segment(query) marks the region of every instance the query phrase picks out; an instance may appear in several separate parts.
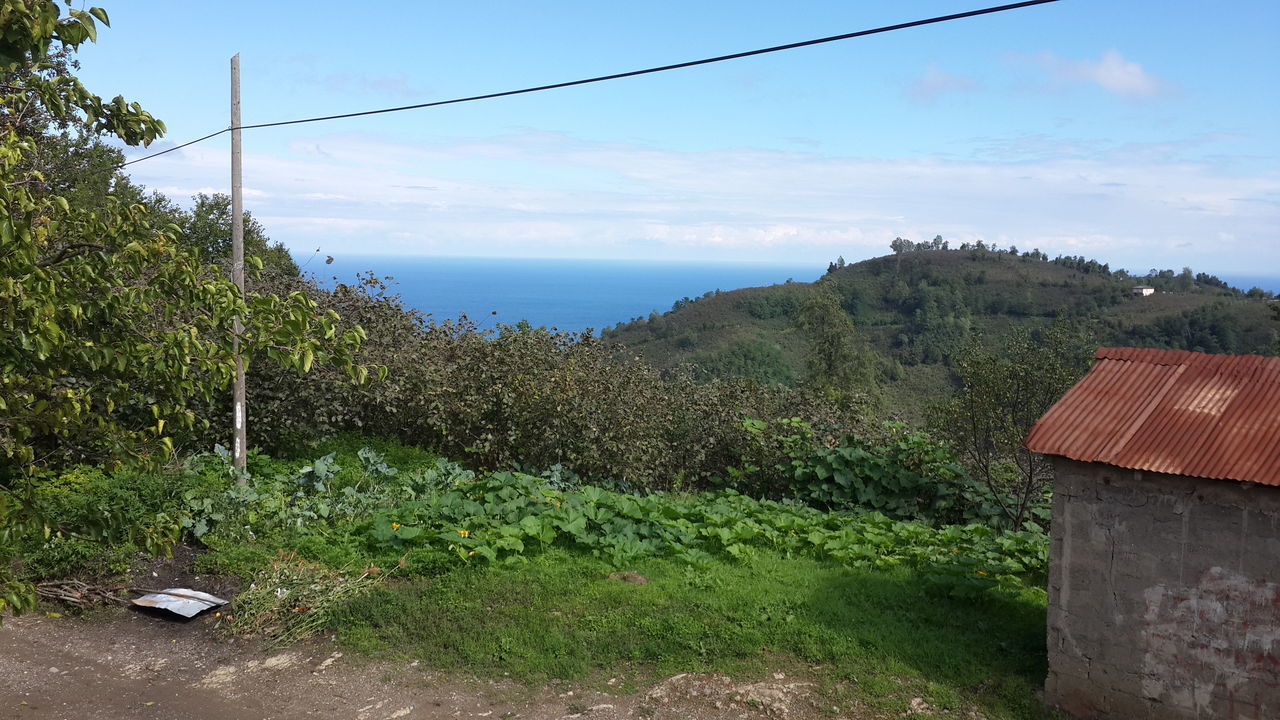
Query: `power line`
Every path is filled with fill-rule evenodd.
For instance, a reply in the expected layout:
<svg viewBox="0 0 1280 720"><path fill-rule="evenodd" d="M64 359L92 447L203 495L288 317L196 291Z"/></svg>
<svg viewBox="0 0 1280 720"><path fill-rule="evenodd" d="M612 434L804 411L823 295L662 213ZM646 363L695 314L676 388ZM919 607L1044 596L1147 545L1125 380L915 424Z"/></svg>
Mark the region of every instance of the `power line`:
<svg viewBox="0 0 1280 720"><path fill-rule="evenodd" d="M121 163L119 167L123 167L128 165L157 157L204 141L228 132L232 129L226 128L221 130L170 148L139 158Z"/></svg>
<svg viewBox="0 0 1280 720"><path fill-rule="evenodd" d="M309 123L428 108L520 95L639 76L756 56L894 31L1051 3L1058 0L1028 0L1020 2L892 25L714 57L583 79L506 91L403 106L290 120L244 125L237 128L243 130ZM123 163L122 166L144 161L209 139L234 129L226 128L187 143Z"/></svg>

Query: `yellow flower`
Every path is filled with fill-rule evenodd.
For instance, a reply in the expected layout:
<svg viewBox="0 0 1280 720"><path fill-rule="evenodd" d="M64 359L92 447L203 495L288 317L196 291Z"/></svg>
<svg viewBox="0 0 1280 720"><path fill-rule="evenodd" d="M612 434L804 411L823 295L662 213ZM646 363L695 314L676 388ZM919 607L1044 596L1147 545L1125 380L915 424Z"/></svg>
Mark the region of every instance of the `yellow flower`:
<svg viewBox="0 0 1280 720"><path fill-rule="evenodd" d="M979 575L983 576L987 576L988 574L987 572L979 570L978 573Z"/></svg>
<svg viewBox="0 0 1280 720"><path fill-rule="evenodd" d="M392 528L394 530L400 529L398 528L401 527L401 524L394 522L390 524Z"/></svg>
<svg viewBox="0 0 1280 720"><path fill-rule="evenodd" d="M953 553L957 553L959 552L958 549L954 548L952 548L951 551Z"/></svg>
<svg viewBox="0 0 1280 720"><path fill-rule="evenodd" d="M563 503L557 502L555 503L556 507L561 507Z"/></svg>
<svg viewBox="0 0 1280 720"><path fill-rule="evenodd" d="M465 538L469 536L469 530L463 529L457 530L457 532L462 538Z"/></svg>

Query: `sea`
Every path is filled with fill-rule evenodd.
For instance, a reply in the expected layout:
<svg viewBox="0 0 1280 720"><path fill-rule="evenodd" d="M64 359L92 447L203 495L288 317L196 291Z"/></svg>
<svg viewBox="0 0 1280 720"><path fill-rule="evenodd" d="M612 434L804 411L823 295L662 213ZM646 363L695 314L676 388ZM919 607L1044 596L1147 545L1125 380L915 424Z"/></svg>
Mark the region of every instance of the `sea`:
<svg viewBox="0 0 1280 720"><path fill-rule="evenodd" d="M574 332L598 331L652 312L666 312L681 298L697 298L708 292L785 283L814 281L826 272L826 264L614 260L367 256L337 256L332 264L324 264L322 258L308 262L303 271L314 274L322 284L331 287L334 282L352 282L358 274L371 272L380 277L392 277L391 291L400 295L403 303L442 321L464 314L484 329L525 320L530 324Z"/></svg>
<svg viewBox="0 0 1280 720"><path fill-rule="evenodd" d="M1241 290L1247 291L1255 287L1280 296L1280 276L1244 275L1231 274L1218 274L1217 276L1232 286Z"/></svg>
<svg viewBox="0 0 1280 720"><path fill-rule="evenodd" d="M403 303L442 321L464 314L483 328L520 322L573 332L598 331L635 318L670 310L673 303L685 297L696 298L710 291L816 280L827 271L825 263L695 262L640 260L479 258L366 255L344 255L325 265L323 256L307 262L303 269L329 287L335 282L352 282L358 274L369 272L391 279L392 292L400 294ZM1244 291L1256 286L1280 295L1280 276L1221 274L1222 279Z"/></svg>

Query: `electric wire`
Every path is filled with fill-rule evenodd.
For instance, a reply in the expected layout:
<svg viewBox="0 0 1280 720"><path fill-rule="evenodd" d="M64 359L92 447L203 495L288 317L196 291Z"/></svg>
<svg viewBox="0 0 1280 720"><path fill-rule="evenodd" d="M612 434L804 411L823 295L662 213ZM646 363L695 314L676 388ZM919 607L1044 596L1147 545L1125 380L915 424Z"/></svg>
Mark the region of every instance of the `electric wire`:
<svg viewBox="0 0 1280 720"><path fill-rule="evenodd" d="M230 132L232 128L225 128L204 136L164 150L139 158L121 163L118 167L123 167L128 165L157 157L204 141L218 136L227 132Z"/></svg>
<svg viewBox="0 0 1280 720"><path fill-rule="evenodd" d="M499 92L379 109L290 120L242 125L238 127L228 127L192 141L123 163L121 167L157 157L237 129L246 130L318 122L421 109L514 96L627 78L692 67L801 48L917 27L1057 2L1059 0L1026 0L1021 2L952 14L753 50L631 71Z"/></svg>

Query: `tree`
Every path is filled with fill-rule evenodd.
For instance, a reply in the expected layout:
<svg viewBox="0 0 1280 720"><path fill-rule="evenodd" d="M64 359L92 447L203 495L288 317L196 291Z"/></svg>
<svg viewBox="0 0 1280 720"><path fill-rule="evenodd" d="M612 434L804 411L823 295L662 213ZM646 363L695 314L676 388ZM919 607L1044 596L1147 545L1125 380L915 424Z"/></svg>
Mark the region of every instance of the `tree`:
<svg viewBox="0 0 1280 720"><path fill-rule="evenodd" d="M1277 321L1280 322L1280 303L1276 303L1272 305L1271 309ZM1280 356L1280 337L1276 337L1274 344L1274 348L1273 352Z"/></svg>
<svg viewBox="0 0 1280 720"><path fill-rule="evenodd" d="M1177 283L1176 287L1179 292L1192 292L1195 288L1195 278L1192 268L1184 266L1181 272L1177 277Z"/></svg>
<svg viewBox="0 0 1280 720"><path fill-rule="evenodd" d="M895 237L895 239L891 242L890 247L896 255L913 250L915 246L911 241L900 237Z"/></svg>
<svg viewBox="0 0 1280 720"><path fill-rule="evenodd" d="M814 290L801 305L797 314L797 326L804 332L806 340L806 381L814 387L843 394L868 393L874 386L875 368L867 350L859 341L852 319L843 309L832 282L819 279Z"/></svg>
<svg viewBox="0 0 1280 720"><path fill-rule="evenodd" d="M182 230L177 239L181 244L198 252L201 258L210 261L229 261L231 254L231 197L223 193L208 194L200 193L192 197L193 207L189 212L178 208L166 198L164 211L167 218ZM284 246L271 241L262 225L247 210L244 214L244 253L258 256L266 269L288 275L299 275L299 269Z"/></svg>
<svg viewBox="0 0 1280 720"><path fill-rule="evenodd" d="M1033 504L1040 500L1052 478L1052 464L1044 457L1029 451L1021 444L1033 425L1086 371L1095 346L1090 334L1078 326L1060 321L1041 332L1038 337L1025 329L1015 330L1002 343L993 344L975 333L953 357L955 371L962 385L950 400L936 408L932 422L939 435L947 439L973 474L986 485L1015 529L1023 525Z"/></svg>
<svg viewBox="0 0 1280 720"><path fill-rule="evenodd" d="M338 334L334 315L317 314L313 300L300 293L282 297L242 295L228 278L179 244L132 195L108 193L91 201L75 191L90 176L64 177L56 164L39 159L67 133L117 138L131 145L147 145L162 134L165 126L138 106L119 97L105 103L66 71L65 54L96 38L97 26L109 23L105 10L70 10L64 18L53 0L0 0L0 76L7 78L0 97L0 395L0 546L22 532L38 531L50 522L25 501L21 488L38 480L36 471L59 463L103 460L114 463L166 458L174 452L174 437L206 420L194 412L227 386L233 374L231 323L237 317L246 322L240 345L247 359L264 354L304 372L316 362L331 363L361 380L370 373L352 362L364 333L356 327ZM0 607L26 608L31 598L30 588L17 585L0 562Z"/></svg>

